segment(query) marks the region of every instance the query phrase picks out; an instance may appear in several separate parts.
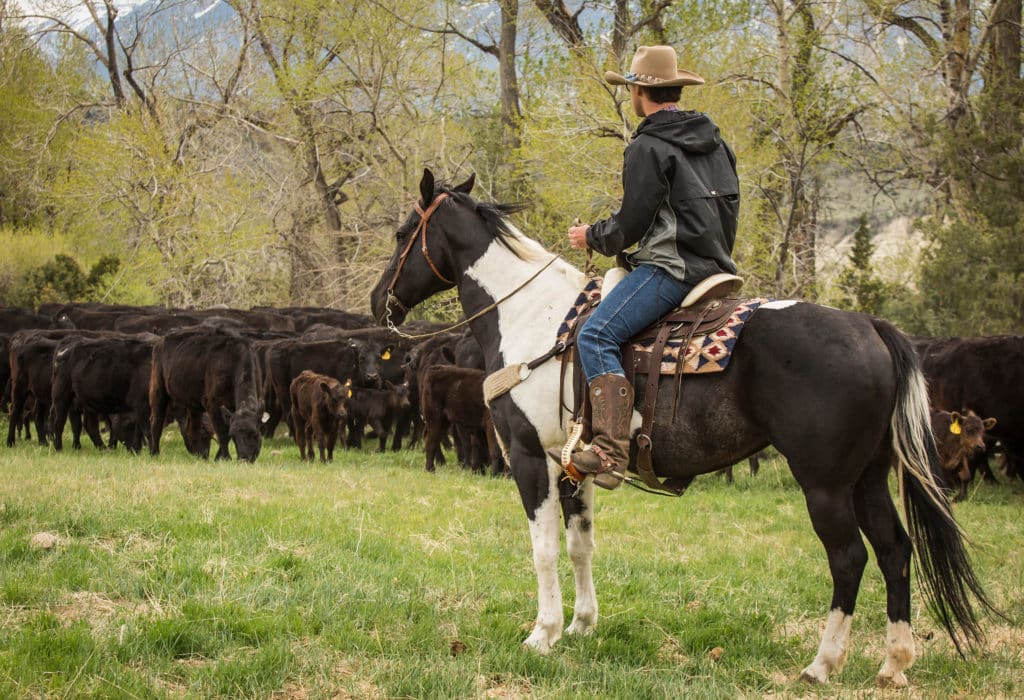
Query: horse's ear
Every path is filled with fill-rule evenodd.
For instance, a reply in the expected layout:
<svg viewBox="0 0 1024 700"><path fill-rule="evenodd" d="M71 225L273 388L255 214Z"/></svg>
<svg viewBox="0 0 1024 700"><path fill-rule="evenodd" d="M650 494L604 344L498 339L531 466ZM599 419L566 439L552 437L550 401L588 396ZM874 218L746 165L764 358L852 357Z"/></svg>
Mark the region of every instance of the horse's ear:
<svg viewBox="0 0 1024 700"><path fill-rule="evenodd" d="M428 207L434 198L434 191L435 183L433 174L429 168L424 168L423 175L420 184L420 192L422 201L424 207Z"/></svg>
<svg viewBox="0 0 1024 700"><path fill-rule="evenodd" d="M454 191L465 194L469 194L472 190L475 183L475 173L471 173L467 180L460 184L454 187Z"/></svg>

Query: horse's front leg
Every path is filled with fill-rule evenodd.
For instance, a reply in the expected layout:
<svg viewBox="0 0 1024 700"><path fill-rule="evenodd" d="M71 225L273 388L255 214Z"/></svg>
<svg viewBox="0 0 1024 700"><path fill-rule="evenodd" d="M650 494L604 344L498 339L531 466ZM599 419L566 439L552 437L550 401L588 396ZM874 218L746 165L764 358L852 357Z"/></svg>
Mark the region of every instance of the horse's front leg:
<svg viewBox="0 0 1024 700"><path fill-rule="evenodd" d="M567 535L567 551L573 566L575 587L575 599L573 619L566 631L567 634L589 635L596 626L598 614L597 602L592 573L592 561L595 544L593 521L593 508L594 488L592 480L588 479L577 495L577 485L565 480L560 481L561 500Z"/></svg>
<svg viewBox="0 0 1024 700"><path fill-rule="evenodd" d="M564 617L557 569L561 520L559 509L559 494L558 483L545 458L528 453L513 446L511 457L513 473L528 518L534 562L538 585L538 612L534 627L523 645L545 655L561 637Z"/></svg>

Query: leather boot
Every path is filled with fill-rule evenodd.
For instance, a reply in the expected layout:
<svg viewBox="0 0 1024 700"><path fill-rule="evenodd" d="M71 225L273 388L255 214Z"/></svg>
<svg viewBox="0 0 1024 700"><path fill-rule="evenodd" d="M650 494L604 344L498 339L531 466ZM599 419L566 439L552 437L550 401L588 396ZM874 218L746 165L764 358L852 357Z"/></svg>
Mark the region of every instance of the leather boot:
<svg viewBox="0 0 1024 700"><path fill-rule="evenodd" d="M605 374L594 378L589 387L589 393L592 410L591 428L594 436L591 444L587 449L575 452L571 455L571 463L567 471L573 476L585 477L592 474L596 484L607 489L615 489L621 484L625 477L629 462L630 426L634 405L634 392L631 383L624 377L613 374ZM560 462L560 453L555 459Z"/></svg>

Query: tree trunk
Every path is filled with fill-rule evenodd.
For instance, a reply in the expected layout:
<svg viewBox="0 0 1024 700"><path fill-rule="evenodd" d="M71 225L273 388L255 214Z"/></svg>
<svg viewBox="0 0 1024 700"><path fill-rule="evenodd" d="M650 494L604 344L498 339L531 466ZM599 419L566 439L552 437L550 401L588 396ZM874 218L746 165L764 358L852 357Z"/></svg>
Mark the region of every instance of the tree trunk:
<svg viewBox="0 0 1024 700"><path fill-rule="evenodd" d="M518 149L521 145L520 130L521 115L518 82L516 67L516 43L519 5L517 0L501 0L501 29L498 50L501 108L501 117L503 132L503 145L510 150Z"/></svg>

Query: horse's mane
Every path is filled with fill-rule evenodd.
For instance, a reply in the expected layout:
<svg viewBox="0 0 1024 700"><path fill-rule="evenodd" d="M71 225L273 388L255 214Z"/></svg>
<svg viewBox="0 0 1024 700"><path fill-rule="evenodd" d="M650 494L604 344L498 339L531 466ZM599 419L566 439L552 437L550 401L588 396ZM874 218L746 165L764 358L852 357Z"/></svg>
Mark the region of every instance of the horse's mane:
<svg viewBox="0 0 1024 700"><path fill-rule="evenodd" d="M504 203L486 202L475 199L467 193L455 191L448 183L441 183L437 188L437 192L445 192L454 200L476 212L485 224L485 230L496 240L519 258L528 261L541 259L551 255L541 244L527 237L508 220L509 215L526 209L530 206L529 202Z"/></svg>

